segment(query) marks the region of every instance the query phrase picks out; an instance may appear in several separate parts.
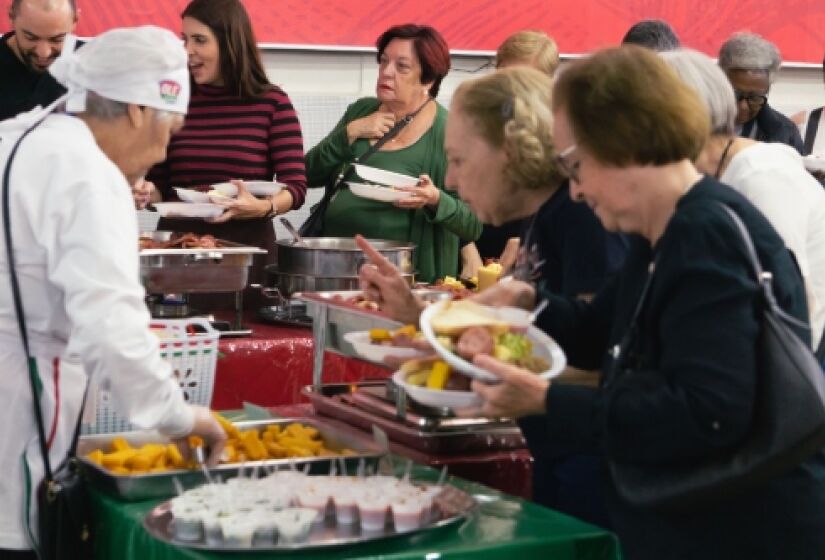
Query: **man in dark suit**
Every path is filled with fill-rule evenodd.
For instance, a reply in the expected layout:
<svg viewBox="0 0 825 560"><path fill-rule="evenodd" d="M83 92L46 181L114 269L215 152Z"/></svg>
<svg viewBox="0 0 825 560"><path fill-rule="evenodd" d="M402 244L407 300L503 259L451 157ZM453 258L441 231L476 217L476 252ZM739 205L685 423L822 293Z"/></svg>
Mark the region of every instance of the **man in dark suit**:
<svg viewBox="0 0 825 560"><path fill-rule="evenodd" d="M9 15L13 30L0 38L0 89L0 120L5 120L39 105L48 105L66 91L47 71L52 62L60 55L66 35L73 32L77 19L76 0L12 0Z"/></svg>
<svg viewBox="0 0 825 560"><path fill-rule="evenodd" d="M787 117L768 105L768 96L770 87L781 64L780 53L774 44L753 33L740 32L733 35L722 45L719 54L719 65L725 72L733 87L737 102L738 112L736 123L740 136L747 137L766 142L778 142L788 144L801 153L804 151L802 139L795 124Z"/></svg>

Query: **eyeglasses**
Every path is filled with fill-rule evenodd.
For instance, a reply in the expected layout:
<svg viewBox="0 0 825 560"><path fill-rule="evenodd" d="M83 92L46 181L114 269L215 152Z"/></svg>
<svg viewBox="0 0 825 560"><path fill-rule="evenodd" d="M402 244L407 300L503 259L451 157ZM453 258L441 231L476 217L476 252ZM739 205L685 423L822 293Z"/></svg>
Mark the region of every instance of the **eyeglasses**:
<svg viewBox="0 0 825 560"><path fill-rule="evenodd" d="M734 90L736 101L738 103L744 100L748 103L748 105L754 108L761 107L766 104L767 100L767 95L751 93L746 93L736 90Z"/></svg>
<svg viewBox="0 0 825 560"><path fill-rule="evenodd" d="M577 144L573 144L555 156L554 160L561 172L574 182L580 183L579 174L581 162L580 161L570 162L569 158L577 149Z"/></svg>

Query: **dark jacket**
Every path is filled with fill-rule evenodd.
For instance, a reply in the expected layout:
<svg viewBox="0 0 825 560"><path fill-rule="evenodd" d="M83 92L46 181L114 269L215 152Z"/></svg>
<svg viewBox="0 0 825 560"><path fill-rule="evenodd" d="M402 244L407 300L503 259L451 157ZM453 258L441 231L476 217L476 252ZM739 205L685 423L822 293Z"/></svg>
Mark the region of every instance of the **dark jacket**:
<svg viewBox="0 0 825 560"><path fill-rule="evenodd" d="M733 190L705 177L683 197L655 249L640 238L634 238L623 270L589 304L551 295L549 309L540 317L540 326L560 342L573 366L608 370L607 349L619 341L627 327L654 254L657 265L650 295L638 326L638 358L628 372L599 389L553 384L546 398L548 438L572 450L602 449L606 456L624 462L667 468L668 463L692 464L736 446L748 431L756 389L757 285L737 230L717 201L723 201L738 213L749 229L764 268L773 272L775 296L785 312L807 321L807 309L802 282L784 243L759 211ZM630 508L618 499L611 481L607 481L609 516L628 559L820 559L825 558L825 456L821 453L794 470L749 493L694 513L674 516ZM807 341L810 335L798 332Z"/></svg>
<svg viewBox="0 0 825 560"><path fill-rule="evenodd" d="M766 103L753 120L744 123L740 136L751 137L753 126L757 126L757 133L755 139L764 142L777 142L786 144L796 149L799 153L804 155L804 145L797 127L788 117L775 110Z"/></svg>

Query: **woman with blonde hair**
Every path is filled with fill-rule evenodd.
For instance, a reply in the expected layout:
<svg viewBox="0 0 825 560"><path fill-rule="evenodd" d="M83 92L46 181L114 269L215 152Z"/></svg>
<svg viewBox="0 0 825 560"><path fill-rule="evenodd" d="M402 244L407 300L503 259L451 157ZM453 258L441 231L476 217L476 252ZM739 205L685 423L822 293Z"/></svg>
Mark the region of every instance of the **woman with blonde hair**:
<svg viewBox="0 0 825 560"><path fill-rule="evenodd" d="M497 69L520 65L530 66L544 73L552 78L559 65L559 52L555 41L543 31L533 30L522 30L509 35L497 49L495 63Z"/></svg>
<svg viewBox="0 0 825 560"><path fill-rule="evenodd" d="M549 77L531 68L519 67L505 69L461 84L454 94L445 137L447 160L446 186L455 190L483 223L496 224L523 218L529 224L522 237L523 258L516 267L516 275L537 282L550 292L574 296L597 290L620 264L624 248L611 251L617 240L604 230L590 209L571 201L568 182L564 181L554 160L554 141L550 108L552 82ZM607 524L599 488L598 459L572 455L562 448L548 446L542 418L527 418L520 424L536 461L534 465L534 499L542 504L601 525ZM365 266L360 273L366 295L382 305L382 310L404 322L416 322L423 306L394 268L362 240L360 245L371 257L375 266Z"/></svg>

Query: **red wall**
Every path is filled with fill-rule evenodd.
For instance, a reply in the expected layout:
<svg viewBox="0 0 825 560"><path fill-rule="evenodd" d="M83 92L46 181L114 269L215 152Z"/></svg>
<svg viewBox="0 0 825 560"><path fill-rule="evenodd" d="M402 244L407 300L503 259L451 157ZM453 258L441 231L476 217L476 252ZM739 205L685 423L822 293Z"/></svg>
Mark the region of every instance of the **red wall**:
<svg viewBox="0 0 825 560"><path fill-rule="evenodd" d="M390 25L411 21L430 24L444 33L452 50L494 50L500 41L514 30L528 28L544 30L556 39L563 53L583 53L600 47L618 43L628 27L640 19L656 17L668 20L686 45L715 56L719 46L730 33L743 29L760 33L779 45L785 61L821 63L825 49L825 0L505 0L243 0L253 19L258 42L323 46L371 46L378 35ZM82 13L77 33L88 37L111 27L152 23L179 30L179 14L186 0L77 0Z"/></svg>

